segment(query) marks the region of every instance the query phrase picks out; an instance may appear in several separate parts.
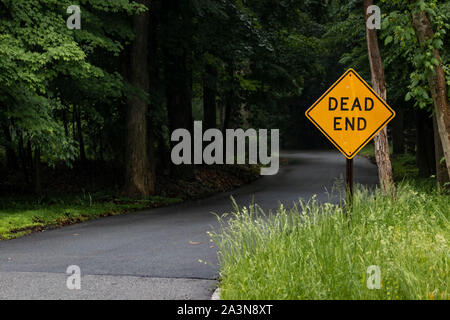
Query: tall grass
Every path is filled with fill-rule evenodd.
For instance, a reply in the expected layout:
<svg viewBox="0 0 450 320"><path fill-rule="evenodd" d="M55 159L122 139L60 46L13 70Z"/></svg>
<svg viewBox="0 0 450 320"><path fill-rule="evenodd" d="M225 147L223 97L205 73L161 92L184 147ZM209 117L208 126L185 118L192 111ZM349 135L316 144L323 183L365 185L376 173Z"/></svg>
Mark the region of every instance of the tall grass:
<svg viewBox="0 0 450 320"><path fill-rule="evenodd" d="M396 198L381 195L378 191L374 193L361 188L356 191L351 219L347 219L342 205L320 204L314 199L308 202L300 202L290 209L281 206L276 212L266 214L256 205L236 209L229 218L223 218L223 231L211 235L219 249L219 259L221 267L221 299L228 299L449 299L449 280L450 198L435 191L424 190L406 183L399 185ZM369 290L367 286L367 268L373 264L381 269L381 288Z"/></svg>

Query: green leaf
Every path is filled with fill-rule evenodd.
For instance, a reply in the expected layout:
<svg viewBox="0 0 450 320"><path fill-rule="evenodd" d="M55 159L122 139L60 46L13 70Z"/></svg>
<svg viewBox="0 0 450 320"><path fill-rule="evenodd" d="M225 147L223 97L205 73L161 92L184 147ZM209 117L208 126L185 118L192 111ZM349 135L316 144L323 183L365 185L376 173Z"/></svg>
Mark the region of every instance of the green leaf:
<svg viewBox="0 0 450 320"><path fill-rule="evenodd" d="M384 43L386 44L384 45L387 45L392 42L393 38L392 36L387 36Z"/></svg>

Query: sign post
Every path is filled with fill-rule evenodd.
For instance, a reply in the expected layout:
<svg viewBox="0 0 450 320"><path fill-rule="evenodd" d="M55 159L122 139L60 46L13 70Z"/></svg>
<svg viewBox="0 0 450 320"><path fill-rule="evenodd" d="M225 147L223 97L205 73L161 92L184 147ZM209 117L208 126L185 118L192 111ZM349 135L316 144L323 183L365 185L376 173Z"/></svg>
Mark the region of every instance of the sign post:
<svg viewBox="0 0 450 320"><path fill-rule="evenodd" d="M347 208L350 209L353 203L353 173L354 175L353 166L353 159L346 159L346 200ZM350 210L346 211L349 212Z"/></svg>
<svg viewBox="0 0 450 320"><path fill-rule="evenodd" d="M306 111L305 115L334 145L347 159L346 170L347 204L351 204L353 196L353 159L360 150L368 143L372 140L375 135L395 117L395 112L353 69L349 69Z"/></svg>

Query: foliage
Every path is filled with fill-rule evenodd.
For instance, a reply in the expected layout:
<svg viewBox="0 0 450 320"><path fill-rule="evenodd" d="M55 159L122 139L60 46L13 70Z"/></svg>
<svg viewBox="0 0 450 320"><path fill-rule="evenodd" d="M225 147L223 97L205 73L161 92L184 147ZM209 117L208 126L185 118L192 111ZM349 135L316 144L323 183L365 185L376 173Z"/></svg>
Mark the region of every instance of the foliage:
<svg viewBox="0 0 450 320"><path fill-rule="evenodd" d="M0 124L10 130L15 144L20 139L30 142L34 148L40 148L47 161L53 163L58 160L74 160L76 153L74 138L65 134L62 121L57 117L61 110L69 109L74 105L91 106L100 103L106 103L123 95L124 88L123 80L117 72L110 72L94 61L103 54L117 56L123 49L123 42L132 39L133 35L124 18L118 14L130 14L139 8L135 3L128 1L109 1L107 5L102 1L82 1L83 26L82 30L69 30L66 25L68 15L64 12L72 3L68 1L34 0L7 1L2 1L0 8L0 81Z"/></svg>
<svg viewBox="0 0 450 320"><path fill-rule="evenodd" d="M53 167L63 160L68 166L98 160L117 164L119 176L123 176L126 147L126 125L128 98L135 94L149 102L148 118L150 166L160 175L178 175L170 164L170 118L203 119L205 76L206 65L215 70L216 127L279 128L282 148L317 148L329 145L307 121L303 112L349 67L353 67L366 79L370 79L362 2L355 0L298 1L286 0L210 0L150 1L149 8L127 0L83 0L79 2L82 13L82 29L70 31L66 26L68 0L5 0L0 3L0 134L0 163L22 176L22 184L29 184L38 170L34 163L38 160ZM430 54L434 48L440 51L444 71L450 84L449 49L449 1L421 0L412 5L403 1L385 0L377 3L382 9L383 19L379 42L385 69L389 104L399 111L411 111L413 105L431 111L431 97L426 78L438 61ZM135 36L132 26L132 16L144 12L150 14L148 72L151 84L149 92L142 92L128 83L131 44ZM429 13L435 32L434 37L424 48L419 45L411 25L411 14L415 9ZM178 92L187 93L177 98L190 110L176 118L168 105L168 99Z"/></svg>
<svg viewBox="0 0 450 320"><path fill-rule="evenodd" d="M375 299L398 300L421 299L448 299L449 263L448 248L450 237L449 212L449 197L429 188L405 182L399 186L396 197L384 196L378 191L374 194L363 188L358 188L354 200L353 209L350 220L346 219L345 211L342 206L328 203L320 204L314 199L308 202L300 200L291 210L281 205L274 213L264 214L257 205L236 209L224 222L223 232L211 235L219 249L221 281L221 299ZM369 290L366 285L368 266L377 265L381 270L381 290Z"/></svg>
<svg viewBox="0 0 450 320"><path fill-rule="evenodd" d="M448 37L447 33L450 28L449 20L450 18L449 3L439 3L435 0L429 1L422 0L408 6L400 2L394 5L390 4L395 1L382 1L391 6L386 7L391 9L385 16L382 23L382 36L385 46L391 45L387 48L388 56L388 62L394 64L398 64L400 58L403 63L407 62L411 67L412 71L409 75L409 80L408 91L405 96L405 100L408 101L413 98L415 103L418 107L430 109L432 102L428 86L428 76L434 72L435 66L442 62L442 65L446 73L448 86L450 83L450 76L448 72L450 65L450 61L444 46L444 40L448 45ZM433 38L428 40L423 46L419 44L411 23L411 13L415 11L427 13L433 25L434 33ZM442 61L438 61L434 56L434 49L440 52ZM397 70L405 75L403 71Z"/></svg>
<svg viewBox="0 0 450 320"><path fill-rule="evenodd" d="M0 240L16 238L33 232L86 221L102 217L115 215L145 209L179 203L181 200L177 198L167 198L156 196L151 197L147 199L134 199L119 197L104 192L91 194L87 193L80 195L70 195L50 197L45 200L27 197L13 197L1 199L0 214Z"/></svg>

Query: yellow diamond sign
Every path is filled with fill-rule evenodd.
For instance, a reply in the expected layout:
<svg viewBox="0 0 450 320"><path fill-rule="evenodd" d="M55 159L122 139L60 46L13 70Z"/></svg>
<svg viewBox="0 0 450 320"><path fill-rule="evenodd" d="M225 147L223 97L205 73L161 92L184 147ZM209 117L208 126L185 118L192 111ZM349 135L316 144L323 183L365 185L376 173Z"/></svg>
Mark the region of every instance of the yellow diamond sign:
<svg viewBox="0 0 450 320"><path fill-rule="evenodd" d="M386 103L352 68L345 72L343 76L326 91L317 102L306 111L306 116L348 159L352 159L385 125L395 117L395 113Z"/></svg>

